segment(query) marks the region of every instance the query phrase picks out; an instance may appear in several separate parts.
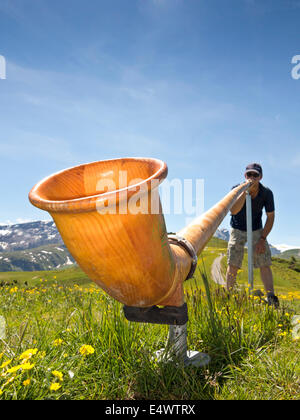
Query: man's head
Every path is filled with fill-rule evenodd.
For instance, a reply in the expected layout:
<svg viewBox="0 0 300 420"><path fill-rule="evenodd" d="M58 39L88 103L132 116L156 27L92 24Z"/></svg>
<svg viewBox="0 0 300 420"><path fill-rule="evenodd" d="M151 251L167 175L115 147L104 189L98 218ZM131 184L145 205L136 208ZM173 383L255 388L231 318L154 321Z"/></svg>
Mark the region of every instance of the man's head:
<svg viewBox="0 0 300 420"><path fill-rule="evenodd" d="M257 163L252 163L248 165L247 166L245 172L245 177L246 179L250 179L255 182L253 183L258 183L262 178L263 174L261 165Z"/></svg>

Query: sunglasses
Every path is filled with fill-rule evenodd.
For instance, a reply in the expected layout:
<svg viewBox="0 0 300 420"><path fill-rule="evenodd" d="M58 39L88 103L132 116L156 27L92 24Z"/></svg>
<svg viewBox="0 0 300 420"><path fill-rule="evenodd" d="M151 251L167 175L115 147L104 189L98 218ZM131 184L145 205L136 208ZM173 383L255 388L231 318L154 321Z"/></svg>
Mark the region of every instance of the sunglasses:
<svg viewBox="0 0 300 420"><path fill-rule="evenodd" d="M247 173L246 174L247 179L248 178L252 177L255 178L259 177L259 174L255 172L249 172Z"/></svg>

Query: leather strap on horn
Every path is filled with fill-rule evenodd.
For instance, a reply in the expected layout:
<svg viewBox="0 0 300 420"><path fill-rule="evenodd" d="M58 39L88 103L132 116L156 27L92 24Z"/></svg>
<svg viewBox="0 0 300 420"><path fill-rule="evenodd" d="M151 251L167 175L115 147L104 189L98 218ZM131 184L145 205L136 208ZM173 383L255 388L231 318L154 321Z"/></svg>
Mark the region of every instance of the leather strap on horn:
<svg viewBox="0 0 300 420"><path fill-rule="evenodd" d="M197 266L198 258L194 248L190 242L186 239L182 237L175 234L168 234L169 243L171 244L178 245L184 248L188 253L191 256L192 260L191 268L185 280L187 280L193 277L195 271Z"/></svg>

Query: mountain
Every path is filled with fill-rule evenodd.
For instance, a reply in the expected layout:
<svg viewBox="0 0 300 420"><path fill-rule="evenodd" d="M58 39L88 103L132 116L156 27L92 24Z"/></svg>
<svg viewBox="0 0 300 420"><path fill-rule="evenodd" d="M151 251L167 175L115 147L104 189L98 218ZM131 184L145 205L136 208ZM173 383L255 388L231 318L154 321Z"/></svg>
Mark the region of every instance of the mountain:
<svg viewBox="0 0 300 420"><path fill-rule="evenodd" d="M272 256L281 255L281 252L277 247L270 244L269 245L271 252L271 254Z"/></svg>
<svg viewBox="0 0 300 420"><path fill-rule="evenodd" d="M61 237L53 221L35 221L25 223L0 226L0 253L3 252L19 251L51 244L63 244Z"/></svg>
<svg viewBox="0 0 300 420"><path fill-rule="evenodd" d="M229 241L230 233L228 229L224 228L220 229L217 229L217 230L214 235L214 237L216 237L220 239L224 240L228 242Z"/></svg>
<svg viewBox="0 0 300 420"><path fill-rule="evenodd" d="M71 265L75 262L64 245L56 244L51 245L45 245L40 247L28 249L20 251L4 252L0 252L0 272L13 271L39 271L65 268Z"/></svg>
<svg viewBox="0 0 300 420"><path fill-rule="evenodd" d="M76 263L65 246L57 229L54 222L50 221L35 221L25 223L0 226L0 271L35 271L57 269Z"/></svg>

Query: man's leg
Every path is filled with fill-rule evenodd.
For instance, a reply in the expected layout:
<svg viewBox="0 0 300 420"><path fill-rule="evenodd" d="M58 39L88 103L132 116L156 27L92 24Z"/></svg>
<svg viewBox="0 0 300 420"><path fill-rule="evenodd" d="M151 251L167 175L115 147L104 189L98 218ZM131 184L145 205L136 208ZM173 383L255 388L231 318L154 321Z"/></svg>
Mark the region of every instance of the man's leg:
<svg viewBox="0 0 300 420"><path fill-rule="evenodd" d="M236 280L237 273L242 264L244 253L244 247L247 237L247 233L236 229L231 229L229 243L228 241L227 256L227 263L228 265L226 275L226 286L227 290L232 290L235 284Z"/></svg>
<svg viewBox="0 0 300 420"><path fill-rule="evenodd" d="M260 267L260 269L261 279L264 286L265 290L267 294L273 294L274 296L274 288L272 271L270 266L262 266L264 267Z"/></svg>
<svg viewBox="0 0 300 420"><path fill-rule="evenodd" d="M232 290L235 284L236 280L237 273L239 269L240 268L232 265L228 265L226 275L226 288L228 291Z"/></svg>
<svg viewBox="0 0 300 420"><path fill-rule="evenodd" d="M260 267L261 278L264 285L265 290L267 294L267 299L268 305L274 306L276 308L280 307L279 306L279 301L277 296L275 296L274 292L274 288L272 271L270 266L262 266L264 267Z"/></svg>
<svg viewBox="0 0 300 420"><path fill-rule="evenodd" d="M254 250L255 248L254 256L254 268L260 268L261 279L265 289L267 296L268 304L277 307L279 306L279 302L278 298L274 295L274 287L273 276L271 266L272 263L270 247L267 241L265 243L265 251L262 253L257 253L255 247L260 238L261 230L259 230L254 232L255 237L254 240Z"/></svg>

